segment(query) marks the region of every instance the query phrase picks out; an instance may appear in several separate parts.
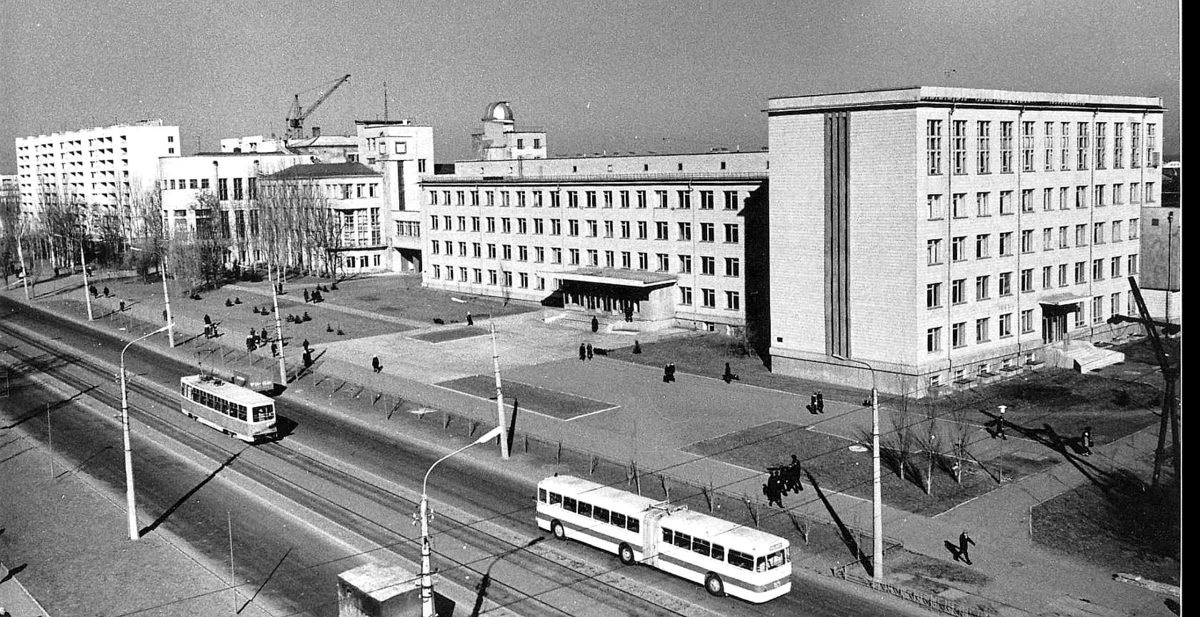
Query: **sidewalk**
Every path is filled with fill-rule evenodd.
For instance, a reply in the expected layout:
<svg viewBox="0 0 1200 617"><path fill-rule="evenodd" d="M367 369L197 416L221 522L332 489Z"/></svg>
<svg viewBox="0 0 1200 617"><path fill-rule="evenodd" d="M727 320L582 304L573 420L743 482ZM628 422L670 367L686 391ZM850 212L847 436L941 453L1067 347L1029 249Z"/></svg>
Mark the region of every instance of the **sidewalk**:
<svg viewBox="0 0 1200 617"><path fill-rule="evenodd" d="M15 576L0 583L0 615L5 610L14 617L35 616L48 616L48 614L26 589ZM9 575L9 565L0 562L0 581Z"/></svg>
<svg viewBox="0 0 1200 617"><path fill-rule="evenodd" d="M870 411L855 403L827 400L824 416L796 416L807 400L790 393L721 382L705 376L679 374L677 383L663 386L659 369L600 357L581 364L576 355L579 342L588 341L599 347L629 344L629 335L593 333L574 323L545 324L537 311L494 319L503 379L611 403L610 410L566 421L532 412L519 415L517 431L617 462L653 461L653 468L695 486L714 486L724 494L761 499L762 470L749 469L683 451L684 446L776 420L821 430L821 424L854 422ZM1035 545L1030 536L1030 508L1088 481L1088 476L1070 461L1006 485L932 518L884 506L883 519L886 538L904 545L900 554L885 557L885 582L903 586L910 574L889 569L888 564L908 552L937 564L945 600L988 605L998 615L1168 615L1161 595L1111 580L1112 573ZM288 395L314 401L332 396L321 380L345 381L428 408L442 410L490 425L496 422L496 402L448 389L437 384L459 377L492 374L492 339L483 333L434 343L414 337L425 332L451 332L463 325L425 327L421 329L327 343L312 375L290 385ZM1150 429L1099 447L1087 463L1106 469L1140 469L1154 446L1154 431ZM830 506L843 521L871 521L871 501L846 494L826 492ZM850 559L806 553L799 544L793 554L799 575L825 574ZM975 565L963 572L943 544L956 541L961 530L968 529L978 544L971 552ZM829 521L829 511L810 494L793 509L814 520ZM128 308L132 316L152 324L162 320L148 303ZM195 333L203 327L197 317L184 314L186 303L180 303L175 322ZM195 349L185 346L169 351L175 357L190 361ZM1030 445L1014 438L1002 446L1016 450ZM380 356L383 372L372 373L371 357ZM230 337L215 341L236 351L238 341ZM325 309L356 311L326 301ZM18 288L8 295L23 300Z"/></svg>

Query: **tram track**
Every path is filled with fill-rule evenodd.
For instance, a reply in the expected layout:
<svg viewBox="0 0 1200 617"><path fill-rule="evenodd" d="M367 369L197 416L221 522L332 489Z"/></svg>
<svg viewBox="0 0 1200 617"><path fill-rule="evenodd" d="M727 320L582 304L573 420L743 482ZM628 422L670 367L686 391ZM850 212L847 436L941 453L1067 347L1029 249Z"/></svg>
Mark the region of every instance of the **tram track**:
<svg viewBox="0 0 1200 617"><path fill-rule="evenodd" d="M534 616L577 615L553 603L573 594L618 613L654 616L713 615L711 610L650 588L610 569L592 567L568 555L535 544L538 540L520 541L521 532L501 533L502 525L443 515L436 518L431 528L438 541L462 546L484 557L466 559L435 549L443 578L453 576L455 585L485 590L490 606ZM149 411L130 406L130 412L146 426L214 461L228 461L232 469L312 513L399 557L418 552L418 539L402 534L374 516L325 495L323 491L286 478L266 465L235 455L247 446L240 442L197 435ZM255 451L322 483L328 483L377 508L393 511L417 508L417 501L409 494L368 481L332 463L320 452L309 453L287 443L287 438L253 447ZM7 334L40 353L30 354L14 348L8 352L27 367L40 371L110 408L120 406L119 394L95 386L96 381L67 371L71 365L106 380L116 373L112 365L16 328L2 327ZM132 380L128 386L133 393L170 411L178 402L173 390L155 383ZM498 556L503 556L506 568L517 569L522 588L540 587L528 592L492 577L491 568ZM512 519L519 511L492 513L495 518ZM745 605L738 612L757 612Z"/></svg>

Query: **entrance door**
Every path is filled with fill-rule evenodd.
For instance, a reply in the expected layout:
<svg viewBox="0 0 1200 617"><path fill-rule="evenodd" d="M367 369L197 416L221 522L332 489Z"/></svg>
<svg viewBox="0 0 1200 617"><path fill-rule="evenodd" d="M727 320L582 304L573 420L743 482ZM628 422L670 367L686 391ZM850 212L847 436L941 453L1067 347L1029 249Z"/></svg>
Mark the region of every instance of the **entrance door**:
<svg viewBox="0 0 1200 617"><path fill-rule="evenodd" d="M1048 344L1054 343L1062 340L1066 329L1066 314L1061 314L1057 315L1043 315L1043 343Z"/></svg>

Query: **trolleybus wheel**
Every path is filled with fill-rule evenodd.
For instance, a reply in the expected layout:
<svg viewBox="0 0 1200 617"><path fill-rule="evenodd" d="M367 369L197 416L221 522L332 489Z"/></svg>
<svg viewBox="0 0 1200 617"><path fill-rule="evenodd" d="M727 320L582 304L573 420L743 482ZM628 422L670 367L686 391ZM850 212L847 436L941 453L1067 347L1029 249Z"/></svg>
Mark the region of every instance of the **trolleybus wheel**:
<svg viewBox="0 0 1200 617"><path fill-rule="evenodd" d="M705 587L709 594L715 596L725 596L723 581L720 576L714 573L708 573L705 579Z"/></svg>
<svg viewBox="0 0 1200 617"><path fill-rule="evenodd" d="M565 540L566 538L565 530L563 526L559 521L556 520L552 522L551 527L552 532L555 538L561 540Z"/></svg>
<svg viewBox="0 0 1200 617"><path fill-rule="evenodd" d="M621 543L618 550L618 555L621 563L628 566L635 564L635 558L633 550L627 543Z"/></svg>

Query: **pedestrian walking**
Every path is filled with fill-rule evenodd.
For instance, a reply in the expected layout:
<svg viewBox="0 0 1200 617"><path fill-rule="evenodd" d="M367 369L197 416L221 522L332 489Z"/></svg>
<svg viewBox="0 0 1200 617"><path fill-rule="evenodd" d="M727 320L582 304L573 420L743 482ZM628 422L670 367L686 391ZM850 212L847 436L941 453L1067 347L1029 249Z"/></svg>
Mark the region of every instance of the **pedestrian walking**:
<svg viewBox="0 0 1200 617"><path fill-rule="evenodd" d="M310 346L308 339L304 339L302 343L302 347L305 351L309 350Z"/></svg>
<svg viewBox="0 0 1200 617"><path fill-rule="evenodd" d="M956 561L960 559L968 565L972 565L969 555L969 545L975 545L975 541L970 537L967 530L963 530L958 539L958 553L955 557Z"/></svg>
<svg viewBox="0 0 1200 617"><path fill-rule="evenodd" d="M466 322L468 326L473 326L473 318L469 310L466 314Z"/></svg>
<svg viewBox="0 0 1200 617"><path fill-rule="evenodd" d="M798 492L804 490L801 479L802 469L801 463L796 455L792 453L791 458L791 462L788 467L788 476L786 480L788 484L789 489Z"/></svg>
<svg viewBox="0 0 1200 617"><path fill-rule="evenodd" d="M667 366L667 370L669 377L670 382L674 382L675 380L676 367L674 363L669 363Z"/></svg>
<svg viewBox="0 0 1200 617"><path fill-rule="evenodd" d="M594 315L591 320L591 331L594 333L598 332L599 324L598 320Z"/></svg>
<svg viewBox="0 0 1200 617"><path fill-rule="evenodd" d="M587 354L586 345L582 342L579 347L579 358L582 362L587 359Z"/></svg>
<svg viewBox="0 0 1200 617"><path fill-rule="evenodd" d="M817 414L817 395L815 391L810 395L810 401L809 410L811 414Z"/></svg>
<svg viewBox="0 0 1200 617"><path fill-rule="evenodd" d="M739 376L732 372L730 364L727 361L725 364L725 370L722 378L727 384L734 380L740 380Z"/></svg>
<svg viewBox="0 0 1200 617"><path fill-rule="evenodd" d="M640 343L636 338L635 340L635 344L633 347L632 353L635 354L641 354L642 352L641 345L640 347Z"/></svg>
<svg viewBox="0 0 1200 617"><path fill-rule="evenodd" d="M208 325L212 324L212 320L208 314L205 314L203 318L204 324Z"/></svg>
<svg viewBox="0 0 1200 617"><path fill-rule="evenodd" d="M1005 432L1005 420L1006 406L1003 405L998 406L999 413L995 421L995 432L992 436L993 440L998 437L1004 440L1007 440L1007 436Z"/></svg>
<svg viewBox="0 0 1200 617"><path fill-rule="evenodd" d="M305 367L310 367L313 363L312 355L311 350L305 350L305 351L302 357L303 361Z"/></svg>
<svg viewBox="0 0 1200 617"><path fill-rule="evenodd" d="M253 335L246 337L246 346L247 352L254 352L256 345L256 341Z"/></svg>
<svg viewBox="0 0 1200 617"><path fill-rule="evenodd" d="M278 355L278 348L277 343L273 342L272 342L270 346L271 352L273 357L277 357Z"/></svg>
<svg viewBox="0 0 1200 617"><path fill-rule="evenodd" d="M163 309L162 313L163 321L166 322L168 321L168 317L166 309Z"/></svg>
<svg viewBox="0 0 1200 617"><path fill-rule="evenodd" d="M662 381L665 383L669 383L673 380L671 373L671 365L669 364L664 365Z"/></svg>
<svg viewBox="0 0 1200 617"><path fill-rule="evenodd" d="M372 366L375 373L381 372L382 366L378 356L374 356L372 360Z"/></svg>
<svg viewBox="0 0 1200 617"><path fill-rule="evenodd" d="M303 299L306 304L310 301L310 293L308 289L307 288L303 290Z"/></svg>
<svg viewBox="0 0 1200 617"><path fill-rule="evenodd" d="M815 395L816 397L815 401L818 414L824 412L824 407L823 394L818 390Z"/></svg>
<svg viewBox="0 0 1200 617"><path fill-rule="evenodd" d="M89 292L93 298L97 297L98 293L97 288L93 285L89 285Z"/></svg>
<svg viewBox="0 0 1200 617"><path fill-rule="evenodd" d="M109 289L106 285L103 289L103 296L105 297L109 297L110 293Z"/></svg>
<svg viewBox="0 0 1200 617"><path fill-rule="evenodd" d="M593 359L594 350L592 344L588 343L586 345L586 356L587 360Z"/></svg>
<svg viewBox="0 0 1200 617"><path fill-rule="evenodd" d="M1089 425L1083 429L1080 439L1080 448L1084 456L1089 456L1093 453L1091 449L1094 445L1091 435L1091 427Z"/></svg>
<svg viewBox="0 0 1200 617"><path fill-rule="evenodd" d="M776 505L781 508L783 508L781 492L778 487L773 481L777 480L772 475L763 486L763 492L768 500L768 508L772 505Z"/></svg>
<svg viewBox="0 0 1200 617"><path fill-rule="evenodd" d="M125 312L126 308L126 304L124 300L123 300L119 302L119 311L121 312Z"/></svg>

